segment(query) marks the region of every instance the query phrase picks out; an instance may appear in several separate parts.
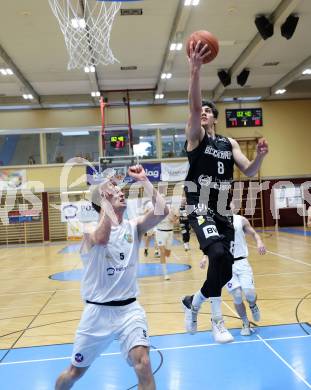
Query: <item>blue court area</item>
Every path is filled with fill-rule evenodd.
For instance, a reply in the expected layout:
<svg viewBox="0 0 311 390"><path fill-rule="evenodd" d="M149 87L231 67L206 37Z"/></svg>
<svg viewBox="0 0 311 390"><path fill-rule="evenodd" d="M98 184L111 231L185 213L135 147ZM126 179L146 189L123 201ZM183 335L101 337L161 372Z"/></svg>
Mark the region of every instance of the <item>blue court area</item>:
<svg viewBox="0 0 311 390"><path fill-rule="evenodd" d="M306 236L311 236L311 231L304 231L303 229L293 228L287 227L289 228L283 227L285 228L279 228L278 231L287 233L292 234Z"/></svg>
<svg viewBox="0 0 311 390"><path fill-rule="evenodd" d="M153 371L157 370L155 377L158 390L295 390L311 389L311 362L310 358L311 336L305 333L297 323L289 325L259 327L252 336L242 337L237 329L231 330L236 339L233 343L224 345L215 344L209 332L199 332L195 335L177 334L151 337L152 350L150 354ZM72 344L16 349L10 351L0 365L1 390L52 390L56 378L62 370L69 366ZM114 341L109 348L95 362L86 374L73 388L79 390L130 390L136 383L135 374L120 355L118 343ZM305 329L311 334L311 326L304 324ZM8 351L1 350L1 356Z"/></svg>
<svg viewBox="0 0 311 390"><path fill-rule="evenodd" d="M138 270L138 277L140 278L156 276L160 276L164 274L163 273L162 267L160 263L140 263ZM69 271L61 272L52 275L48 277L53 280L64 281L80 281L82 277L82 269L75 269ZM169 275L174 273L186 271L192 267L187 264L167 263L167 271Z"/></svg>
<svg viewBox="0 0 311 390"><path fill-rule="evenodd" d="M277 230L278 232L287 233L295 235L306 236L310 236L311 238L311 231L306 231L302 229L297 228L285 227L284 228L280 228ZM276 230L274 229L268 229L270 230L263 229L265 230L259 229L255 231L262 232L276 232Z"/></svg>

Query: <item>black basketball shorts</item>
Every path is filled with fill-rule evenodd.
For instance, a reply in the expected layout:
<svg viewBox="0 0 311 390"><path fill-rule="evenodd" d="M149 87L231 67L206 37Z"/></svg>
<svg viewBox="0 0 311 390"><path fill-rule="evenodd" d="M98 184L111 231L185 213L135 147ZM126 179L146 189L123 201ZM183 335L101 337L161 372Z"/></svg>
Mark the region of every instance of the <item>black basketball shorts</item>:
<svg viewBox="0 0 311 390"><path fill-rule="evenodd" d="M213 243L219 241L223 242L224 246L233 254L234 244L234 236L233 217L232 215L224 216L217 213L210 209L208 209L202 214L199 209L195 209L192 213L188 215L189 222L195 232L200 245L200 249L205 253L206 249Z"/></svg>

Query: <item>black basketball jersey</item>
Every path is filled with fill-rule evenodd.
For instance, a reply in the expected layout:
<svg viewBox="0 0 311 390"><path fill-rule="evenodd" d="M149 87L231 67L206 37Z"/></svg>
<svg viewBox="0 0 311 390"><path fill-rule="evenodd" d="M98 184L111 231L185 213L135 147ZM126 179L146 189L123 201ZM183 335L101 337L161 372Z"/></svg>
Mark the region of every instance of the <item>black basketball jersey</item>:
<svg viewBox="0 0 311 390"><path fill-rule="evenodd" d="M197 148L187 153L189 164L189 170L186 178L185 189L187 204L204 204L208 207L216 211L218 198L226 209L231 200L231 190L233 179L233 172L234 162L231 143L228 138L218 135L213 139L206 134Z"/></svg>

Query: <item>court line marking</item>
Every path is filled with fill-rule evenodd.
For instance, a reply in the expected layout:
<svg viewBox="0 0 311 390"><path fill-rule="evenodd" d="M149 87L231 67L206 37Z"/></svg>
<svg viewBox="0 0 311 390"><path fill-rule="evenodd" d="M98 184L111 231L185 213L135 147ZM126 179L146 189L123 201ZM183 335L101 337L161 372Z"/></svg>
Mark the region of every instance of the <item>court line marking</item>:
<svg viewBox="0 0 311 390"><path fill-rule="evenodd" d="M265 339L264 339L259 335L257 334L256 336L259 340L263 342L266 347L272 352L298 377L307 387L311 389L311 384L307 382L305 378L288 363L276 350L267 343Z"/></svg>
<svg viewBox="0 0 311 390"><path fill-rule="evenodd" d="M202 348L211 347L220 347L222 344L214 343L209 343L205 344L196 344L161 348L151 349L150 352L177 350L190 349ZM289 336L285 337L269 338L260 340L260 339L247 340L235 341L227 345L229 346L233 344L240 344L259 343L263 341L263 340L268 341L289 340L296 339L311 338L311 335L303 335L299 336ZM24 364L42 362L63 360L67 360L71 359L71 356L66 356L62 357L58 357L42 359L38 359L19 361L10 362L6 362L0 363L0 369L1 366L10 365ZM111 352L109 353L104 353L100 354L101 357L108 356L121 355L121 352Z"/></svg>
<svg viewBox="0 0 311 390"><path fill-rule="evenodd" d="M282 338L263 339L260 335L256 334L256 337L262 342L286 365L303 383L307 385L307 387L311 389L311 385L294 369L283 357L268 344L267 341L270 341L281 340ZM226 307L233 313L238 316L238 313L234 310L225 302L223 302ZM301 337L293 337L293 339L298 338L303 338L303 336ZM310 337L311 335L307 335L305 336Z"/></svg>
<svg viewBox="0 0 311 390"><path fill-rule="evenodd" d="M311 267L311 264L303 261L301 260L295 259L289 256L284 255L279 253L267 250L266 251L266 252L280 257L291 261L296 263L305 265L309 267ZM249 244L248 245L248 246L253 248L257 249L257 247L253 245Z"/></svg>

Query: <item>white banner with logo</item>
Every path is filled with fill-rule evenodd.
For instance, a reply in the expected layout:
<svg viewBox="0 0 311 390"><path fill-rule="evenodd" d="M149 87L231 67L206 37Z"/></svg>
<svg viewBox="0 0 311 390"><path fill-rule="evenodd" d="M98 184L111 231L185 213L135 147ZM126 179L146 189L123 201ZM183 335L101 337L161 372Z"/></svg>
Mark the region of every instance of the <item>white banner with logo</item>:
<svg viewBox="0 0 311 390"><path fill-rule="evenodd" d="M18 189L22 188L26 182L26 170L0 170L0 190L3 190Z"/></svg>
<svg viewBox="0 0 311 390"><path fill-rule="evenodd" d="M162 174L161 179L163 181L181 181L185 180L189 168L189 164L186 160L186 162L174 163L161 163L161 170Z"/></svg>
<svg viewBox="0 0 311 390"><path fill-rule="evenodd" d="M63 202L61 206L61 222L77 221L84 222L89 222L98 221L98 214L93 208L91 202L86 201L84 200L74 202Z"/></svg>

